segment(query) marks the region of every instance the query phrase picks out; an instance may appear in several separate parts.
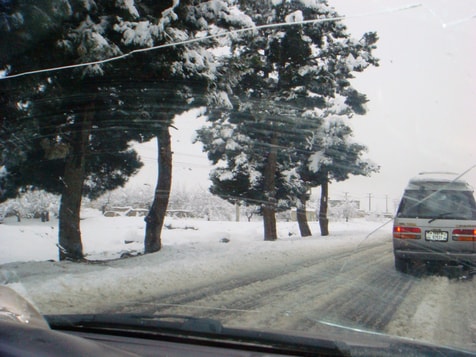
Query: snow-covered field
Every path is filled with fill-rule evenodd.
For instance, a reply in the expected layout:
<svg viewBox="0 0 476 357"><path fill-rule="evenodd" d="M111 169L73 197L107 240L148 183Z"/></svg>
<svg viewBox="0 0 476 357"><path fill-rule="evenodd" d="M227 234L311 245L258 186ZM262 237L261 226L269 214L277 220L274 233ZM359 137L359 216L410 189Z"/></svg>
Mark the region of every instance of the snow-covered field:
<svg viewBox="0 0 476 357"><path fill-rule="evenodd" d="M236 250L240 246L252 246L253 250L263 248L267 250L271 247L263 241L263 225L261 221L245 222L231 222L168 218L165 223L162 240L165 254L179 254L185 250L193 256L199 243L207 245L207 253L214 253L214 249L222 252L222 239L230 240L230 246ZM145 223L143 217L104 217L98 210L86 209L81 213L81 227L84 252L88 260L108 260L115 259L128 252L134 254L142 252ZM0 241L2 248L0 252L0 264L13 262L58 260L57 242L58 236L58 222L55 218L48 222L42 222L38 219L27 219L17 222L15 217L8 217L0 227ZM310 222L314 237L301 239L296 222L278 222L279 243L273 248L286 250L287 245L304 241L308 244L319 245L320 249L329 245L333 247L340 244L347 246L359 244L366 235L382 226L386 221L356 219L349 222L330 222L331 235L327 237L320 237L318 222ZM390 224L381 228L382 231L390 232Z"/></svg>

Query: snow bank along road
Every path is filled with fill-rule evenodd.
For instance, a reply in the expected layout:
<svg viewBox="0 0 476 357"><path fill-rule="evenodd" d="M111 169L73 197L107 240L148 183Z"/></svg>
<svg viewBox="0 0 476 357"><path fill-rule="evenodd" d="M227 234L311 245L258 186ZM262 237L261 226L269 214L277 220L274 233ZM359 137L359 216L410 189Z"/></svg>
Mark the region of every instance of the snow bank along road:
<svg viewBox="0 0 476 357"><path fill-rule="evenodd" d="M169 314L186 314L217 319L227 326L282 329L312 332L322 329L322 324L335 324L376 331L447 345L461 346L476 351L476 311L474 303L476 289L474 281L450 280L446 277L432 276L416 277L402 274L394 271L392 248L390 238L351 249L344 249L323 257L317 251L314 256L295 255L292 263L281 264L272 260L266 270L252 275L238 276L232 273L232 279L213 282L183 290L180 294L159 294L153 298L142 301L140 306L125 304L108 312L131 312L140 310L146 313ZM242 267L238 264L228 268L239 271Z"/></svg>

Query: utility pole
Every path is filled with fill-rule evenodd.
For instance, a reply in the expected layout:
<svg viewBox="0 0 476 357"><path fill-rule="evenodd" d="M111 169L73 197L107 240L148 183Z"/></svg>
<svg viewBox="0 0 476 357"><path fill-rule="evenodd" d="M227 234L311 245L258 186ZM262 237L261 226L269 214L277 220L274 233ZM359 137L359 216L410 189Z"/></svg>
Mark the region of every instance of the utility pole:
<svg viewBox="0 0 476 357"><path fill-rule="evenodd" d="M369 196L368 200L369 200L368 202L369 212L371 212L371 205L372 193L369 193L368 196Z"/></svg>

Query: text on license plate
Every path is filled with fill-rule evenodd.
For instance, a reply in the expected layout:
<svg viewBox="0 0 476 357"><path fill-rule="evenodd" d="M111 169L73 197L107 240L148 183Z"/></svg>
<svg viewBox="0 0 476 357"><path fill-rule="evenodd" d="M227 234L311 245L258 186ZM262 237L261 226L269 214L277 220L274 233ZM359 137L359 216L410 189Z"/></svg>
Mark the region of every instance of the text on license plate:
<svg viewBox="0 0 476 357"><path fill-rule="evenodd" d="M448 232L444 231L426 231L425 234L425 239L429 241L447 241L448 239Z"/></svg>

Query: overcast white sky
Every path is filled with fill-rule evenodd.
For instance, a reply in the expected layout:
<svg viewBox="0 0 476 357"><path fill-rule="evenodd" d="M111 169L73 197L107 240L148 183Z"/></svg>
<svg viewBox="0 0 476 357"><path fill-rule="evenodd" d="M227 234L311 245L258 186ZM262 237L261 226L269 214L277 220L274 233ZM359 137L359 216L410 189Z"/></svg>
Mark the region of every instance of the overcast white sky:
<svg viewBox="0 0 476 357"><path fill-rule="evenodd" d="M380 173L369 178L354 178L345 183L333 185L331 195L337 196L343 192L349 192L357 197L367 196L371 192L383 204L385 195L398 198L409 177L421 171L445 171L462 172L476 163L474 134L476 130L476 30L476 0L425 0L421 1L403 0L338 0L329 2L341 13L349 17L355 14L371 13L416 4L421 6L407 10L372 16L349 18L346 23L351 33L357 37L365 31L377 31L380 38L376 53L380 60L380 67L369 69L357 77L353 84L370 98L367 115L352 119L356 139L369 147L369 157L381 165ZM466 178L476 187L476 169Z"/></svg>
<svg viewBox="0 0 476 357"><path fill-rule="evenodd" d="M351 119L356 141L366 144L369 150L368 156L382 167L380 172L369 178L356 177L342 183L333 183L330 188L330 199L341 199L347 191L350 199L362 199L362 208L368 208L368 195L372 193L372 209L393 210L395 201L399 198L408 179L421 171L445 171L462 172L476 164L475 148L476 120L476 0L329 0L330 4L348 18L345 22L353 36L359 38L365 31L376 31L380 39L375 53L380 60L380 67L367 69L353 81L355 87L369 97L368 114ZM174 189L193 186L208 187L208 162L198 143L192 146L193 131L201 124L196 120L179 119L176 124L180 130L173 132L174 168ZM142 152L147 167L133 182L145 182L153 186L156 180L155 161L155 142ZM465 178L476 187L476 168ZM397 10L411 5L420 5L406 10Z"/></svg>

